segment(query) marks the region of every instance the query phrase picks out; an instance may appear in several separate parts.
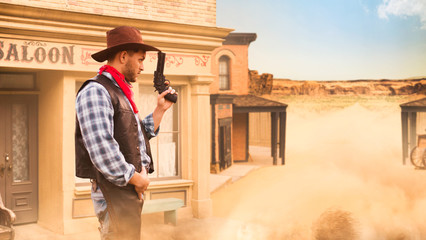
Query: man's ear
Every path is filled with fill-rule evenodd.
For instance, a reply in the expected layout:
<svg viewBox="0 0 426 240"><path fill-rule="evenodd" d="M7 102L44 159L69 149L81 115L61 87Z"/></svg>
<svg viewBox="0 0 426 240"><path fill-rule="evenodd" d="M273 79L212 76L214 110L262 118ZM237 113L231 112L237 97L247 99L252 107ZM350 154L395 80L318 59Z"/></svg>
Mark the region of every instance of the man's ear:
<svg viewBox="0 0 426 240"><path fill-rule="evenodd" d="M122 62L122 64L126 62L127 55L128 55L127 51L122 51L118 54L119 56L119 60L121 64Z"/></svg>

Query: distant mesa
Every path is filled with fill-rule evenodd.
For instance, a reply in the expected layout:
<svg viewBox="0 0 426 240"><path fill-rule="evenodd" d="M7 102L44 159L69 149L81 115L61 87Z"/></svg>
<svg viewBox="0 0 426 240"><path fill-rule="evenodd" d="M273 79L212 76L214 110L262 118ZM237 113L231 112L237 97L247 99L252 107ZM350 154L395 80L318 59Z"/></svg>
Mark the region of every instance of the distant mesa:
<svg viewBox="0 0 426 240"><path fill-rule="evenodd" d="M371 80L367 79L339 81L302 81L287 79L274 79L272 74L264 73L259 75L257 71L249 70L250 82L249 86L251 94L258 95L270 94L285 95L298 95L317 96L340 95L375 95L379 96L410 95L426 95L426 77L416 77L404 79L393 80L389 79Z"/></svg>

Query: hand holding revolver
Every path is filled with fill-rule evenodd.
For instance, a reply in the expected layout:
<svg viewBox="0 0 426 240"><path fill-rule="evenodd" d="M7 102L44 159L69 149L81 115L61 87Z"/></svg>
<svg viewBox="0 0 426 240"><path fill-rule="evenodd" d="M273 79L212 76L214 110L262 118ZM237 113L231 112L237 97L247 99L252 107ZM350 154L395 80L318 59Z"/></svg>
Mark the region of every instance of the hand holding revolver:
<svg viewBox="0 0 426 240"><path fill-rule="evenodd" d="M154 88L161 94L166 91L170 90L170 81L166 79L164 75L163 76L165 62L165 58L166 54L160 51L158 54L157 68L155 72L154 73L154 81L153 79L154 84ZM176 103L177 99L177 93L173 90L169 91L164 97L166 99L171 102Z"/></svg>

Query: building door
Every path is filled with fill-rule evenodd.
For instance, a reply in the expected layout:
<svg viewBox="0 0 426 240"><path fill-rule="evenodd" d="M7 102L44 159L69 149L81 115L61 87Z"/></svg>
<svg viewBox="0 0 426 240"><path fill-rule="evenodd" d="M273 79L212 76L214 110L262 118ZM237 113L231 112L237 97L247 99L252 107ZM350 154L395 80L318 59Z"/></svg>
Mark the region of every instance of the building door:
<svg viewBox="0 0 426 240"><path fill-rule="evenodd" d="M231 140L231 124L232 120L230 118L228 119L219 119L219 162L220 170L225 169L231 166L232 164Z"/></svg>
<svg viewBox="0 0 426 240"><path fill-rule="evenodd" d="M17 217L15 224L36 222L38 217L38 185L37 130L37 96L29 95L0 95L0 192L5 205L15 213Z"/></svg>

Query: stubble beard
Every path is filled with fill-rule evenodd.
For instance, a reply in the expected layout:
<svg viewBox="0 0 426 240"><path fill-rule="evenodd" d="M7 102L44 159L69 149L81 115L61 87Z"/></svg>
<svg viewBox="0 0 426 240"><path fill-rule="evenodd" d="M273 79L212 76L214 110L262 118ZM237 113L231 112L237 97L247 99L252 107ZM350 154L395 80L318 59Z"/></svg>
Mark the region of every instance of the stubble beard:
<svg viewBox="0 0 426 240"><path fill-rule="evenodd" d="M130 62L127 62L125 65L124 74L123 74L125 78L125 80L129 83L137 82L136 81L137 75L134 73L133 68Z"/></svg>

